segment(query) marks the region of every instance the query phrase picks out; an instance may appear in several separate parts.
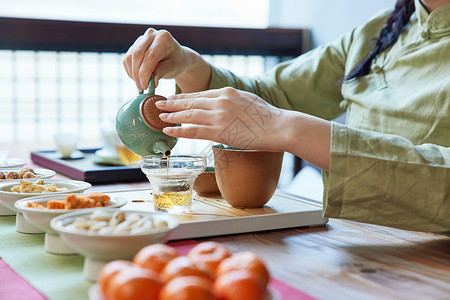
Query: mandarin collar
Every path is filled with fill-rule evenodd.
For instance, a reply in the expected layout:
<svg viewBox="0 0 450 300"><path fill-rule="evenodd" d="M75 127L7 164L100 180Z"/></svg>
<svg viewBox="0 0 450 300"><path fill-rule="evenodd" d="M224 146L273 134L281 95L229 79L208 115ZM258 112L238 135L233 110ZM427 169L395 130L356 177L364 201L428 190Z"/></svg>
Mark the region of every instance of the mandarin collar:
<svg viewBox="0 0 450 300"><path fill-rule="evenodd" d="M450 4L444 5L434 10L430 14L427 10L419 0L414 0L416 13L419 23L424 29L431 33L450 33Z"/></svg>

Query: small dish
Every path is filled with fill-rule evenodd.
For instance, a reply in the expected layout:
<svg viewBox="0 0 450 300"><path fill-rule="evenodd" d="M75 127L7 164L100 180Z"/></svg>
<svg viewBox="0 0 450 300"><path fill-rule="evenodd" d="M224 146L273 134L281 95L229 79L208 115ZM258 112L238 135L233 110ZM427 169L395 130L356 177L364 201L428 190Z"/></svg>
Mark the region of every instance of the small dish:
<svg viewBox="0 0 450 300"><path fill-rule="evenodd" d="M9 168L20 167L24 166L27 162L28 161L23 159L17 158L8 158L4 160L2 161L4 162L0 162L0 169L3 168Z"/></svg>
<svg viewBox="0 0 450 300"><path fill-rule="evenodd" d="M56 173L52 170L46 169L34 169L35 174L39 176L38 179L44 179L53 177ZM0 216L9 215L13 215L16 213L15 212L1 204L0 205ZM18 168L13 169L7 168L0 168L0 172L4 173L5 175L10 172L19 172L23 169L16 169ZM20 180L18 179L0 179L0 183L3 182L8 182Z"/></svg>
<svg viewBox="0 0 450 300"><path fill-rule="evenodd" d="M43 209L27 207L28 202L33 203L38 203L46 206L49 200L63 200L68 194L51 195L47 194L46 195L22 199L15 202L15 209L22 214L27 222L33 226L45 232L45 251L55 254L75 254L77 252L70 248L62 241L57 233L50 227L50 223L53 218L60 215L76 211L79 210L59 209ZM107 194L110 198L110 203L108 208L117 208L124 205L128 202L125 198Z"/></svg>
<svg viewBox="0 0 450 300"><path fill-rule="evenodd" d="M37 177L35 178L28 178L31 179L47 179L52 177L56 174L55 171L47 169L33 169ZM1 170L0 168L0 172L3 172L5 175L10 172L15 172L19 173L22 169L16 169L18 168L10 169L2 168ZM7 182L21 180L19 179L0 179L0 182Z"/></svg>
<svg viewBox="0 0 450 300"><path fill-rule="evenodd" d="M8 209L12 212L7 215L12 215L16 214L16 209L14 206L15 202L21 199L32 197L45 195L42 193L21 193L11 192L11 188L16 185L20 184L19 180L11 182L11 181L0 183L0 204L4 205ZM65 187L69 190L59 192L47 193L53 195L58 194L77 193L81 193L90 188L91 184L82 181L70 180L58 180L46 179L43 183L53 183L59 188ZM21 213L17 213L16 222L16 231L23 233L43 233L42 231L29 224L23 217ZM37 181L35 180L25 180L28 181Z"/></svg>
<svg viewBox="0 0 450 300"><path fill-rule="evenodd" d="M204 197L209 197L218 196L220 195L220 191L217 184L214 167L207 167L203 173L199 174L194 184L193 188L197 195Z"/></svg>
<svg viewBox="0 0 450 300"><path fill-rule="evenodd" d="M124 259L131 260L138 251L145 246L156 243L161 243L165 241L172 230L177 227L179 223L176 217L166 214L155 213L143 211L125 210L120 210L126 214L137 213L155 220L165 221L169 226L159 229L155 228L139 234L92 234L85 230L75 230L65 226L71 223L77 218L83 217L87 218L93 213L93 209L78 211L65 214L53 218L50 224L51 228L59 234L64 242L79 253L85 257L83 272L86 279L96 281L99 273L103 266L108 262L117 259ZM119 209L103 208L103 212L114 212L119 211Z"/></svg>

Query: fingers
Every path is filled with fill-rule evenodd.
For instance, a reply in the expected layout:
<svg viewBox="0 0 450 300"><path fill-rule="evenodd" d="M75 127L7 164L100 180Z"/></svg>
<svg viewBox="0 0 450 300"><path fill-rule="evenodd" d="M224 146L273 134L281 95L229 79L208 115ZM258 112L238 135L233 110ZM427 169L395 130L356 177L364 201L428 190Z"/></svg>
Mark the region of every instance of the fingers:
<svg viewBox="0 0 450 300"><path fill-rule="evenodd" d="M166 111L173 112L192 109L201 109L208 110L224 108L228 104L233 101L231 100L240 92L232 88L227 87L220 89L203 91L194 93L181 94L169 96L166 101L160 101L156 102L156 106L160 109Z"/></svg>
<svg viewBox="0 0 450 300"><path fill-rule="evenodd" d="M159 115L160 119L165 122L177 124L185 124L208 125L212 125L211 119L213 119L214 115L211 111L207 111L198 109L189 109L191 110L186 110L178 112L168 113L163 113Z"/></svg>
<svg viewBox="0 0 450 300"><path fill-rule="evenodd" d="M147 88L149 80L156 67L156 65L168 55L170 55L170 45L173 39L169 32L163 30L157 31L150 27L143 35L139 37L129 49L125 55L123 62L124 67L129 77L135 81L137 88L141 91Z"/></svg>
<svg viewBox="0 0 450 300"><path fill-rule="evenodd" d="M139 77L139 71L146 52L152 43L155 38L155 30L149 27L144 34L137 39L129 49L126 54L123 63L128 75L135 81L136 85L139 90L143 90L140 84Z"/></svg>
<svg viewBox="0 0 450 300"><path fill-rule="evenodd" d="M146 89L148 85L151 76L154 72L157 65L166 58L169 53L170 49L170 44L172 37L167 31L161 30L157 34L153 41L146 52L138 70L137 75L139 79L140 85L142 89ZM157 85L157 79L155 76L155 85Z"/></svg>
<svg viewBox="0 0 450 300"><path fill-rule="evenodd" d="M162 130L167 135L179 138L201 139L208 140L212 140L219 143L222 141L219 141L216 132L217 130L213 127L208 126L190 125L191 126L177 127L167 127Z"/></svg>
<svg viewBox="0 0 450 300"><path fill-rule="evenodd" d="M223 95L224 96L237 92L234 88L226 87L225 88L219 89L208 90L194 93L188 93L182 94L172 95L168 97L168 100L177 100L186 99L207 98L216 98Z"/></svg>
<svg viewBox="0 0 450 300"><path fill-rule="evenodd" d="M199 99L176 100L164 100L156 102L155 105L161 110L171 112L183 111L185 110L196 109L209 110L214 109L214 103L211 99L203 98L197 98Z"/></svg>
<svg viewBox="0 0 450 300"><path fill-rule="evenodd" d="M132 77L136 83L139 90L144 90L144 86L143 86L139 75L142 64L147 53L150 47L154 41L156 37L153 29L148 29L139 43L135 46L131 55L132 61Z"/></svg>
<svg viewBox="0 0 450 300"><path fill-rule="evenodd" d="M133 51L136 45L142 42L143 36L139 36L133 44L128 50L124 57L123 61L123 65L126 71L128 76L132 79L133 79L132 64L132 57Z"/></svg>

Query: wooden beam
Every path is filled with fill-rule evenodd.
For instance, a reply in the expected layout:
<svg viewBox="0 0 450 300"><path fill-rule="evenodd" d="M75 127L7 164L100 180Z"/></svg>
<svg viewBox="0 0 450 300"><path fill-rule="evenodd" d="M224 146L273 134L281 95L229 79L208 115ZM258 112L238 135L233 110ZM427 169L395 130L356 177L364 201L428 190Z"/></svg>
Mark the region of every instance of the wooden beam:
<svg viewBox="0 0 450 300"><path fill-rule="evenodd" d="M173 26L130 24L108 23L69 21L13 18L0 17L0 49L27 50L97 52L111 52L122 53L127 51L137 37L143 34L147 28L152 27L156 29L166 29L183 45L187 46L203 54L268 55L293 57L302 54L304 42L305 31L300 29L272 29L219 28L211 27Z"/></svg>

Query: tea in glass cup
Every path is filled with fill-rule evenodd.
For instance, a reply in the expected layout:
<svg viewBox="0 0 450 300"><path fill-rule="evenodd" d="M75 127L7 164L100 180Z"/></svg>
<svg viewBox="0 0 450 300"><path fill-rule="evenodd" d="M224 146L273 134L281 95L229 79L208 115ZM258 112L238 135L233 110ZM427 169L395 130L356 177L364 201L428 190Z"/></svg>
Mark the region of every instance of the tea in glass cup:
<svg viewBox="0 0 450 300"><path fill-rule="evenodd" d="M206 169L206 158L201 155L175 155L171 156L146 156L141 158L141 169L147 176L152 187L154 206L154 210L172 213L186 213L191 211L193 195L193 187L196 177Z"/></svg>

